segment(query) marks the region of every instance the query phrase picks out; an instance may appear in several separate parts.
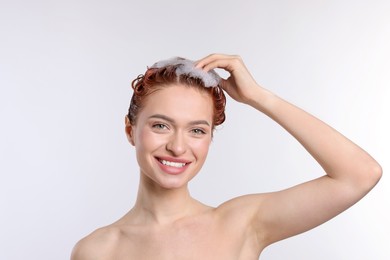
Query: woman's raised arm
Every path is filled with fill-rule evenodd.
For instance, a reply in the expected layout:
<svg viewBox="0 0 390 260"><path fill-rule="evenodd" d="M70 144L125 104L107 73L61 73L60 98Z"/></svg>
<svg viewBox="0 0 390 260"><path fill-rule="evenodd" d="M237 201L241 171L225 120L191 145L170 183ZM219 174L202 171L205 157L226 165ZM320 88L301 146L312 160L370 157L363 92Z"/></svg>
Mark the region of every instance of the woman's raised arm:
<svg viewBox="0 0 390 260"><path fill-rule="evenodd" d="M297 139L322 167L327 175L279 192L240 197L227 203L222 206L229 209L239 209L241 205L245 205L248 214L253 214L247 223L255 229L258 239L265 245L303 232L321 224L345 210L359 200L372 189L379 180L382 174L382 170L379 164L365 151L331 127L315 117L259 86L249 73L240 57L236 56L217 54L213 54L197 62L197 66L207 71L216 68L224 69L230 73L230 77L222 82L222 87L235 100L249 105L271 118L289 132L293 137Z"/></svg>

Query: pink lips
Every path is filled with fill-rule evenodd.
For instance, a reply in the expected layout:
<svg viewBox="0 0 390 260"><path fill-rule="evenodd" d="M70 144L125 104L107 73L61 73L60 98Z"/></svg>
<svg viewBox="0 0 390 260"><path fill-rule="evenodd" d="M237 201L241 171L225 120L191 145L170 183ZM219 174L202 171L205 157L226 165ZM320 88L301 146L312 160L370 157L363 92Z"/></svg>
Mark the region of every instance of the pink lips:
<svg viewBox="0 0 390 260"><path fill-rule="evenodd" d="M186 160L176 158L166 157L156 157L156 159L161 170L166 173L172 175L177 175L182 173L187 169L191 162ZM161 160L163 160L176 163L184 163L186 164L182 167L177 167L166 165L161 162Z"/></svg>

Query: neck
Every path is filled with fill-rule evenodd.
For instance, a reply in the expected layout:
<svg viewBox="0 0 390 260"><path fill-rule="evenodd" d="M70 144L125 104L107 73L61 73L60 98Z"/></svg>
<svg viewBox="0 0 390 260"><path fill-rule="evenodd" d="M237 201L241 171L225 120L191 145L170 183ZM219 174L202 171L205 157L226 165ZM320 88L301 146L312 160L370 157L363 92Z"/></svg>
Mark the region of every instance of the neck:
<svg viewBox="0 0 390 260"><path fill-rule="evenodd" d="M136 202L131 212L136 216L138 216L141 221L153 222L159 224L170 223L189 215L198 207L200 203L193 199L190 195L187 185L179 188L171 189L163 188L146 177L141 173L139 189Z"/></svg>

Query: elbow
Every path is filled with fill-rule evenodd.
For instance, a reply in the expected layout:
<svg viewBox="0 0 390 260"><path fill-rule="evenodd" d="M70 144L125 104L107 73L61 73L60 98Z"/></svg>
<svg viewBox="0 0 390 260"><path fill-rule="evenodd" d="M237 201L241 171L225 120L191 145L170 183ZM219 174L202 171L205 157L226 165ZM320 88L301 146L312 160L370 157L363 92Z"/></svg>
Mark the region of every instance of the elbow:
<svg viewBox="0 0 390 260"><path fill-rule="evenodd" d="M378 183L382 176L383 172L382 168L377 162L374 168L373 166L372 173L371 173L373 180L374 178L374 186Z"/></svg>
<svg viewBox="0 0 390 260"><path fill-rule="evenodd" d="M363 183L364 189L368 192L378 183L381 178L383 173L382 168L376 161L369 166L365 172L364 176L366 176L362 179L364 179Z"/></svg>

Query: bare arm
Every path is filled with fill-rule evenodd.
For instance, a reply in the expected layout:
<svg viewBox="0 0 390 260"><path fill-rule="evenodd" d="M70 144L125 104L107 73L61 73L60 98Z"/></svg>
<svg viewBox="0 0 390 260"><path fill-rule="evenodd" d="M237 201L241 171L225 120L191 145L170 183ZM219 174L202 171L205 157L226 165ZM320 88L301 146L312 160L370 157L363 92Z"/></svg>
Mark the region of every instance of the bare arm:
<svg viewBox="0 0 390 260"><path fill-rule="evenodd" d="M231 75L228 79L223 81L223 87L232 98L238 101L249 105L271 118L285 129L304 146L325 171L326 175L319 178L282 191L260 195L246 196L232 201L225 206L229 208L239 208L239 205L246 205L246 211L253 215L249 223L255 230L259 240L266 245L274 242L300 233L319 225L340 213L361 199L369 190L373 188L380 178L382 173L380 165L368 154L355 144L326 124L308 113L280 98L258 85L247 70L240 57L224 55L211 55L198 62L198 67L208 70L215 68L221 68L227 70Z"/></svg>

